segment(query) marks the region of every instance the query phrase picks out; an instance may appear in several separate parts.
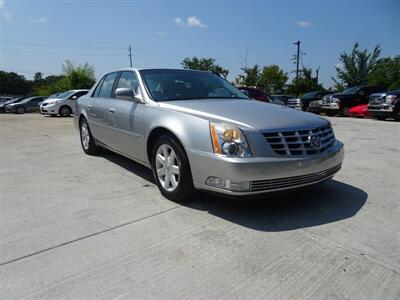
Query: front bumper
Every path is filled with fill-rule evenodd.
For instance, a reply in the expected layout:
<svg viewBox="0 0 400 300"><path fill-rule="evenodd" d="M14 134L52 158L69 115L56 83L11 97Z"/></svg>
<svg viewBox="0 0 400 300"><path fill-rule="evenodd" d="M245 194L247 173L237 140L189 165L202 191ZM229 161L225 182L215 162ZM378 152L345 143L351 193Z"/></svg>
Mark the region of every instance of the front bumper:
<svg viewBox="0 0 400 300"><path fill-rule="evenodd" d="M328 104L322 104L321 107L322 110L332 110L336 111L339 110L339 103L332 103Z"/></svg>
<svg viewBox="0 0 400 300"><path fill-rule="evenodd" d="M41 114L55 115L59 114L58 113L56 106L57 105L44 105L46 106L41 105L39 110Z"/></svg>
<svg viewBox="0 0 400 300"><path fill-rule="evenodd" d="M391 117L393 114L393 105L385 104L381 105L369 105L368 108L369 113L377 117Z"/></svg>
<svg viewBox="0 0 400 300"><path fill-rule="evenodd" d="M258 194L292 189L306 186L322 182L333 177L335 173L339 170L344 158L344 150L342 142L336 141L328 152L306 157L267 157L233 158L223 157L211 154L188 149L187 152L191 167L194 185L198 189L236 196ZM206 184L208 177L225 179L231 182L240 183L248 182L248 190L236 191L217 187Z"/></svg>

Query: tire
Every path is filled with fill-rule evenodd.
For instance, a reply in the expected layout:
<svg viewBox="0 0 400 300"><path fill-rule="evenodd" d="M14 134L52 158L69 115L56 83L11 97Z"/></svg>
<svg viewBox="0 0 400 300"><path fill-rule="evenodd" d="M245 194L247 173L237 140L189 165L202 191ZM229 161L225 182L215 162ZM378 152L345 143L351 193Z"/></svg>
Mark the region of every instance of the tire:
<svg viewBox="0 0 400 300"><path fill-rule="evenodd" d="M326 113L325 114L330 117L334 116L336 114L332 111L328 110L324 112Z"/></svg>
<svg viewBox="0 0 400 300"><path fill-rule="evenodd" d="M195 194L190 166L187 156L183 148L177 139L169 135L163 135L158 138L153 147L151 155L151 161L154 179L162 195L168 199L176 202L180 202L187 199L191 196Z"/></svg>
<svg viewBox="0 0 400 300"><path fill-rule="evenodd" d="M16 108L15 111L16 114L24 114L26 111L24 107L20 106Z"/></svg>
<svg viewBox="0 0 400 300"><path fill-rule="evenodd" d="M62 117L69 117L71 115L72 111L70 107L65 105L61 107L60 107L59 111L59 115Z"/></svg>
<svg viewBox="0 0 400 300"><path fill-rule="evenodd" d="M397 107L395 107L393 115L395 121L400 121L400 105L397 105Z"/></svg>
<svg viewBox="0 0 400 300"><path fill-rule="evenodd" d="M376 118L376 119L381 121L386 120L386 117L378 116L374 118Z"/></svg>
<svg viewBox="0 0 400 300"><path fill-rule="evenodd" d="M92 135L88 124L86 119L82 119L80 123L80 135L81 145L84 152L89 155L94 155L98 154L101 150L101 148L100 147L96 145L95 141Z"/></svg>
<svg viewBox="0 0 400 300"><path fill-rule="evenodd" d="M348 117L349 115L349 108L348 106L344 106L340 108L340 112L339 113L341 117Z"/></svg>

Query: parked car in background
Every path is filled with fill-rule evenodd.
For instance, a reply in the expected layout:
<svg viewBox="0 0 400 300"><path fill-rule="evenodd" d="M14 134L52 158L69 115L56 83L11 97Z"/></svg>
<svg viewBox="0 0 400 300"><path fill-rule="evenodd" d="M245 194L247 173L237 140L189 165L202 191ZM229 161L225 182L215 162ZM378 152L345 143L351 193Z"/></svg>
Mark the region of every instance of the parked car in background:
<svg viewBox="0 0 400 300"><path fill-rule="evenodd" d="M16 103L21 101L27 97L17 97L19 98L14 98L7 101L3 103L0 103L0 113L5 113L5 109L6 105Z"/></svg>
<svg viewBox="0 0 400 300"><path fill-rule="evenodd" d="M285 102L276 98L271 98L271 99L270 103L273 104L284 106L286 106Z"/></svg>
<svg viewBox="0 0 400 300"><path fill-rule="evenodd" d="M252 101L242 92L218 76L208 72L189 70L155 69L125 69L106 74L92 90L77 101L77 110L74 116L74 122L80 134L82 148L86 154L95 155L102 146L135 160L153 170L155 182L163 195L167 198L176 201L183 200L193 194L195 190L202 190L239 197L256 194L299 188L323 182L331 178L340 170L344 155L343 144L336 139L329 121L314 115L259 101Z"/></svg>
<svg viewBox="0 0 400 300"><path fill-rule="evenodd" d="M3 96L1 96L0 99L0 104L1 104L12 99L13 99L13 97Z"/></svg>
<svg viewBox="0 0 400 300"><path fill-rule="evenodd" d="M292 99L297 98L295 96L291 95L273 95L269 97L273 100L271 101L276 100L277 100L281 101L285 103L286 106L287 104L289 99Z"/></svg>
<svg viewBox="0 0 400 300"><path fill-rule="evenodd" d="M349 116L352 117L364 118L367 117L372 117L372 115L368 110L368 104L362 104L353 107L349 109Z"/></svg>
<svg viewBox="0 0 400 300"><path fill-rule="evenodd" d="M39 110L39 103L46 97L40 96L38 97L29 97L22 100L18 102L15 102L11 104L7 104L5 107L5 112L20 114L26 113L29 112L34 112Z"/></svg>
<svg viewBox="0 0 400 300"><path fill-rule="evenodd" d="M321 109L320 104L318 107L318 104L322 103L322 99L324 95L334 94L334 92L330 91L314 91L304 94L300 99L301 105L301 109L304 111L309 111L310 103L313 102L313 108L314 112L318 112L319 113ZM319 107L319 112L318 110Z"/></svg>
<svg viewBox="0 0 400 300"><path fill-rule="evenodd" d="M76 100L80 97L87 94L89 90L70 90L53 97L49 98L44 101L40 104L40 113L43 114L51 115L55 116L59 115L63 117L69 116L75 112Z"/></svg>
<svg viewBox="0 0 400 300"><path fill-rule="evenodd" d="M400 121L400 89L398 90L385 93L377 94L372 94L369 99L368 110L374 117L378 119L383 120L387 118L394 118L396 121Z"/></svg>
<svg viewBox="0 0 400 300"><path fill-rule="evenodd" d="M287 106L288 107L289 107L296 110L302 110L301 106L301 102L300 98L291 98L293 99L288 99Z"/></svg>
<svg viewBox="0 0 400 300"><path fill-rule="evenodd" d="M253 99L265 102L271 102L271 100L269 96L266 92L261 89L255 87L243 86L235 86L251 98L253 98Z"/></svg>
<svg viewBox="0 0 400 300"><path fill-rule="evenodd" d="M347 89L341 93L334 94L329 97L323 99L321 107L326 114L331 116L337 114L341 116L349 116L349 108L362 104L368 104L369 96L374 93L379 93L386 92L386 88L378 86L373 86L358 86L352 87Z"/></svg>

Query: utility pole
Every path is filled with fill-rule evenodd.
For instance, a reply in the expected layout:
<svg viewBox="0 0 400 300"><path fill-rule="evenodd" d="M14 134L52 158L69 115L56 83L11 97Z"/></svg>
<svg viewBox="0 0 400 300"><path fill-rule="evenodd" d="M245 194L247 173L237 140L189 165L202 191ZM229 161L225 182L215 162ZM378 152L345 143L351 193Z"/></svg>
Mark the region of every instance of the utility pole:
<svg viewBox="0 0 400 300"><path fill-rule="evenodd" d="M316 70L316 83L318 86L319 80L319 75L320 65Z"/></svg>
<svg viewBox="0 0 400 300"><path fill-rule="evenodd" d="M130 66L132 69L132 48L133 47L129 46L128 50L129 52L129 56L128 54L130 61Z"/></svg>
<svg viewBox="0 0 400 300"><path fill-rule="evenodd" d="M301 42L299 41L298 41L294 43L293 44L297 45L297 49L296 66L296 96L298 96L299 92L298 86L298 82L299 66L299 60L300 50L300 46Z"/></svg>

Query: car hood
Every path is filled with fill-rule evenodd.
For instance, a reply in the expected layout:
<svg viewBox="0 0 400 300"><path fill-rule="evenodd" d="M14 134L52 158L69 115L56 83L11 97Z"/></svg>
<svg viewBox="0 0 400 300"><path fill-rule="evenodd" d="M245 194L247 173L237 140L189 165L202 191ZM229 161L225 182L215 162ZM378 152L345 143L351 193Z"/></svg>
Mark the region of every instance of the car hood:
<svg viewBox="0 0 400 300"><path fill-rule="evenodd" d="M301 112L290 108L253 100L225 99L202 99L200 100L184 100L176 101L158 102L160 107L193 115L210 121L223 122L229 123L245 129L264 130L275 130L289 128L306 128L316 126L322 126L327 124L327 120L310 113Z"/></svg>
<svg viewBox="0 0 400 300"><path fill-rule="evenodd" d="M41 102L42 104L46 104L55 102L60 100L64 100L63 99L49 98L51 99L47 99Z"/></svg>

